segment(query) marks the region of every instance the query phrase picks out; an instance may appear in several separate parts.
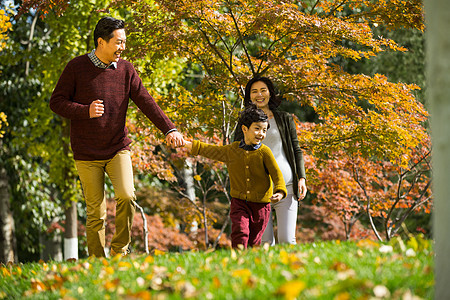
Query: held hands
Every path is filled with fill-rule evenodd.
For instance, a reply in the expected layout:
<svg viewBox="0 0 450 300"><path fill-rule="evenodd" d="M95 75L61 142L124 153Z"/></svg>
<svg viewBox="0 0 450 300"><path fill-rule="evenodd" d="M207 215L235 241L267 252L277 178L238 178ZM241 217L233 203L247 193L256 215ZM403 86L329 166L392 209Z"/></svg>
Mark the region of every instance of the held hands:
<svg viewBox="0 0 450 300"><path fill-rule="evenodd" d="M89 109L89 114L90 118L97 118L102 116L104 112L104 107L103 100L101 100L97 99L90 104Z"/></svg>
<svg viewBox="0 0 450 300"><path fill-rule="evenodd" d="M166 137L166 141L172 148L176 148L181 147L185 145L185 140L184 140L182 135L177 131L175 131L168 133Z"/></svg>

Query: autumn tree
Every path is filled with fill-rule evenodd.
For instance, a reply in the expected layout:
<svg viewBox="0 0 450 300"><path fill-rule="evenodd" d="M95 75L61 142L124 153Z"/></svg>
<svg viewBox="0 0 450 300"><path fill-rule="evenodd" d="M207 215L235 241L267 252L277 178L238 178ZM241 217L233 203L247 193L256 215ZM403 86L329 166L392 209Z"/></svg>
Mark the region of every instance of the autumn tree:
<svg viewBox="0 0 450 300"><path fill-rule="evenodd" d="M315 179L310 182L310 187L316 195L313 204L321 203L327 209L328 215L337 215L344 225L345 231L344 238L348 239L356 233L352 231L354 225L361 220L367 220L376 237L381 240L389 240L398 233L406 219L413 214L421 213L430 214L432 209L431 196L431 181L430 150L429 139L424 144L416 148L412 159L405 168L388 161L369 159L365 159L361 157L350 158L343 153L335 153L334 157L324 161L316 161L311 163L317 173ZM412 230L425 233L417 224Z"/></svg>
<svg viewBox="0 0 450 300"><path fill-rule="evenodd" d="M0 262L6 263L9 262L17 262L18 258L15 236L15 224L11 209L10 196L9 179L3 159L0 159L0 246ZM10 16L5 10L0 9L0 53L6 45L7 35L8 31L11 27ZM6 131L4 127L8 127L7 116L0 108L0 149L3 148L3 138ZM0 70L0 77L1 75L1 68Z"/></svg>
<svg viewBox="0 0 450 300"><path fill-rule="evenodd" d="M336 61L369 59L384 51L408 51L392 40L374 35L371 26L381 24L390 29L403 28L415 28L423 31L422 6L420 1L302 1L184 1L178 2L159 0L149 3L124 0L117 3L128 6L135 17L129 25L130 49L129 55L134 59L145 58L152 62L164 58L183 58L192 66L200 66L202 80L194 89L187 90L177 86L170 97L166 97L166 108L175 112L186 133L193 135L199 132L219 136L223 143L228 143L235 125L236 112L242 108L243 87L250 77L263 75L272 78L283 93L284 99L313 108L320 121L299 134L300 142L310 155L323 162L333 159L359 163L358 170L368 166L363 163L374 160L388 162L396 169L408 170L418 147L428 138L424 124L428 115L422 104L416 100L413 93L419 87L414 84L394 83L381 74L368 75L347 73ZM354 182L347 190L353 194L362 192L368 188ZM368 197L361 197L363 207L367 207ZM349 202L349 198L342 198L341 202Z"/></svg>
<svg viewBox="0 0 450 300"><path fill-rule="evenodd" d="M48 107L48 100L65 65L71 58L87 52L93 45L91 34L93 23L92 19L98 16L98 9L103 8L107 5L107 1L73 3L70 8L62 2L46 1L23 1L15 18L12 31L5 48L0 54L2 76L9 78L0 82L0 109L8 110L9 127L5 135L2 156L7 167L13 199L17 205L13 206L14 218L31 220L26 223L17 223L16 230L22 255L21 260L32 260L44 252L41 245L43 240L61 236L61 231L48 234L54 223L65 221L64 233L66 244L64 250L71 257L78 255L77 242L77 220L83 218L84 210L77 210L77 200L82 197L69 145L69 130L68 121L55 116ZM55 246L61 253L62 245Z"/></svg>
<svg viewBox="0 0 450 300"><path fill-rule="evenodd" d="M348 73L337 61L369 59L384 51L407 51L394 41L373 34L372 25L381 24L392 30L404 27L423 30L421 1L414 0L378 1L282 1L270 0L228 1L208 0L172 1L164 0L144 1L118 0L109 8L113 10L126 8L132 14L127 23L128 41L127 57L134 61L148 61L140 71L150 77L158 62L176 59L185 65L185 69L177 74L184 74L195 70L195 85L173 83L158 101L186 135L229 143L236 121L237 113L242 107L243 87L251 77L263 75L272 78L283 94L284 99L313 109L319 121L309 128L299 132L300 143L305 150L318 161L325 162L335 159L358 163L361 170L367 161L390 162L395 170L409 170L417 149L428 136L423 124L428 114L412 93L417 85L391 82L382 74L367 75ZM175 175L176 166L167 164L167 158L173 154L158 155L157 150L148 152L150 161L162 161L158 172ZM368 190L364 184L356 184L351 187L353 193ZM141 171L156 171L149 165L141 164ZM308 176L312 177L316 174L308 169ZM369 197L361 198L367 206ZM215 184L220 180L216 177Z"/></svg>
<svg viewBox="0 0 450 300"><path fill-rule="evenodd" d="M15 72L19 82L23 82L26 77L30 83L35 83L36 90L35 95L25 96L14 91L21 90L28 92L33 89L18 84L14 84L5 89L5 97L13 101L12 95L28 99L29 111L17 110L17 120L25 119L27 124L37 124L21 128L19 123L14 123L10 135L9 145L21 150L23 153L11 155L20 159L21 164L11 160L11 164L22 166L24 170L14 170L19 177L26 168L32 168L36 160L41 162L39 171L45 184L40 185L33 179L20 180L21 184L29 183L30 194L26 194L32 200L27 203L27 212L40 217L29 217L34 222L20 227L24 231L31 228L45 232L47 228L54 234L61 230L71 238L76 237L77 213L76 199L81 198L81 189L77 181L68 141L68 121L55 116L48 108L48 99L65 64L74 56L88 52L93 46L92 30L99 15L110 13L105 10L110 1L98 1L86 3L73 3L69 5L68 1L30 1L23 2L16 17L23 26L17 32L17 38L27 30L29 39L24 46L14 41L9 45L10 49L2 58L7 61L15 51L24 54L9 60L5 67L12 75L17 68L26 72ZM116 17L127 19L127 13L120 9L115 11ZM171 80L160 80L153 88L163 88ZM163 137L159 135L151 135L156 145L162 144ZM34 252L39 251L39 241L26 243L29 248L34 244L37 249L30 249ZM132 107L129 127L133 128L134 112ZM53 221L63 223L66 227L56 226ZM17 184L18 194L26 195ZM9 102L4 102L5 107L14 108ZM61 207L65 208L65 219L61 214ZM161 68L166 71L171 70L166 64ZM23 214L21 207L17 207L18 215ZM82 220L84 211L78 211ZM40 206L34 202L40 198ZM30 241L34 235L29 231ZM139 164L139 155L134 162ZM209 210L204 210L204 215L209 214ZM43 73L43 78L34 79L36 75L42 77ZM12 132L20 138L13 138ZM40 47L35 47L38 40ZM160 174L153 169L153 173ZM50 209L52 206L59 209Z"/></svg>

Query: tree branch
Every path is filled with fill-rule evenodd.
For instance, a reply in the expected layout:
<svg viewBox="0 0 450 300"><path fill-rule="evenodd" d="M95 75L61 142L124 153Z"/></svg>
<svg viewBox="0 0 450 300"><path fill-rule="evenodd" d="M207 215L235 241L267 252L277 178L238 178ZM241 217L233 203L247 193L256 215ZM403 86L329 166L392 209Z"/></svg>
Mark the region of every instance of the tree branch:
<svg viewBox="0 0 450 300"><path fill-rule="evenodd" d="M236 29L238 34L238 41L240 41L246 55L250 68L252 72L253 76L255 76L255 70L246 46L244 42L243 36L237 23L237 21L235 17L231 8L232 7L229 7L230 11L230 14L232 18Z"/></svg>
<svg viewBox="0 0 450 300"><path fill-rule="evenodd" d="M373 231L378 239L378 240L383 241L383 240L379 234L374 224L373 219L370 213L371 202L371 198L368 195L366 190L363 186L359 179L359 174L353 163L352 166L355 180L362 190L367 200L367 203L366 210L369 220L371 226Z"/></svg>

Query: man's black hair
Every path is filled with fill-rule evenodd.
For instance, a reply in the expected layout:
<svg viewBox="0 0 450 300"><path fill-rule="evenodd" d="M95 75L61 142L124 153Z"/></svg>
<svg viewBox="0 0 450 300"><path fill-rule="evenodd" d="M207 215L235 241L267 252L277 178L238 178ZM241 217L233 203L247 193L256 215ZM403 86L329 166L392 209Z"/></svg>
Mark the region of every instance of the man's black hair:
<svg viewBox="0 0 450 300"><path fill-rule="evenodd" d="M103 17L103 18L99 20L94 30L94 40L95 48L99 47L98 46L98 38L103 38L107 43L114 36L113 32L118 29L123 29L125 28L125 24L123 20L119 20L111 17Z"/></svg>
<svg viewBox="0 0 450 300"><path fill-rule="evenodd" d="M263 110L257 108L255 104L250 104L241 112L239 117L239 121L238 121L240 125L244 125L248 128L250 127L252 123L257 122L267 122L268 124L268 117L264 112Z"/></svg>

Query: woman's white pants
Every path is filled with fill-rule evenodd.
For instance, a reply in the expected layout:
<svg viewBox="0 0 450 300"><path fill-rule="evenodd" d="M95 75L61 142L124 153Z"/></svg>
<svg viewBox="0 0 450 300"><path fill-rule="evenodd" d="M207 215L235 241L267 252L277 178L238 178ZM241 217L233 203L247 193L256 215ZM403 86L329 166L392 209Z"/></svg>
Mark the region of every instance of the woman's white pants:
<svg viewBox="0 0 450 300"><path fill-rule="evenodd" d="M285 198L278 202L272 205L272 209L275 213L277 222L277 233L278 243L283 243L296 244L296 228L298 208L298 202L295 195L293 193L289 193ZM275 239L273 225L273 218L272 213L270 219L269 217L269 222L265 230L263 235L261 244L268 243L271 245L275 245Z"/></svg>

